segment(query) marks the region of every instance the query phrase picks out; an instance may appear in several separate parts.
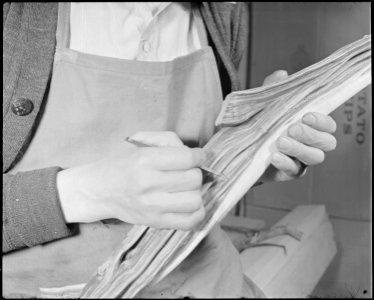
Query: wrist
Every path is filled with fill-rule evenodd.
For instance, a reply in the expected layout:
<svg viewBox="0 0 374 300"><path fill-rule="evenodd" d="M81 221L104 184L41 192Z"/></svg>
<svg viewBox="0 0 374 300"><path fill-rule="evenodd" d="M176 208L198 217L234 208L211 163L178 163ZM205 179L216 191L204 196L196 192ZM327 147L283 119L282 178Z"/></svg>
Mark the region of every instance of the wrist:
<svg viewBox="0 0 374 300"><path fill-rule="evenodd" d="M79 192L76 188L80 185L72 169L66 169L58 172L56 180L57 180L57 187L59 198L60 203L65 221L67 223L73 223L82 222L82 216L81 218L82 210L82 197L79 196Z"/></svg>
<svg viewBox="0 0 374 300"><path fill-rule="evenodd" d="M95 170L89 165L81 165L60 171L57 175L57 188L63 213L66 223L88 223L114 217L112 206L105 201L105 196L110 192L102 190L101 185L103 181L102 177L97 178Z"/></svg>

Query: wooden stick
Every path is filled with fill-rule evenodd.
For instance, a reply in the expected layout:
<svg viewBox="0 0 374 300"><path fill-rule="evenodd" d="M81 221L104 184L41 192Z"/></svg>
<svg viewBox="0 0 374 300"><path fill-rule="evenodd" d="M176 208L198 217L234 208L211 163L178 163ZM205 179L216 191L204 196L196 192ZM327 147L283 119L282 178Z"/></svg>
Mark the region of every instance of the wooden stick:
<svg viewBox="0 0 374 300"><path fill-rule="evenodd" d="M144 288L150 284L155 284L165 277L183 261L209 232L235 205L256 182L270 164L271 155L276 149L276 139L285 134L289 126L301 119L306 112L318 112L328 114L365 87L371 83L371 37L367 36L362 39L344 47L322 61L290 76L285 80L272 85L245 91L235 92L229 95L224 102L223 108L217 123L221 128L209 141L204 148L212 154L206 163L207 167L225 176L219 177L205 186L202 192L204 205L206 209L206 217L197 229L189 232L151 229L147 230L135 246L128 248L122 243L104 265L102 269L92 276L80 295L84 298L117 297L134 297ZM135 226L130 235L139 236L136 232L141 227Z"/></svg>

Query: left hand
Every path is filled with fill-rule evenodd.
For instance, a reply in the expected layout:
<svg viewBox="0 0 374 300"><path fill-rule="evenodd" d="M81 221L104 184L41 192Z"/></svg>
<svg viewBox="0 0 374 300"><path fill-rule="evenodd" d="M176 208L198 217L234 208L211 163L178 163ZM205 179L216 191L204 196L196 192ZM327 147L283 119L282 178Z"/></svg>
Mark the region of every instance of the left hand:
<svg viewBox="0 0 374 300"><path fill-rule="evenodd" d="M271 164L259 180L263 182L276 181L285 181L295 179L305 175L305 166L319 164L323 162L325 157L325 152L331 151L336 148L336 139L332 134L336 129L336 122L330 116L315 112L305 114L301 120L288 128L287 136L281 137L276 142L279 152L272 153ZM288 76L286 71L277 71L265 78L263 86L283 79Z"/></svg>

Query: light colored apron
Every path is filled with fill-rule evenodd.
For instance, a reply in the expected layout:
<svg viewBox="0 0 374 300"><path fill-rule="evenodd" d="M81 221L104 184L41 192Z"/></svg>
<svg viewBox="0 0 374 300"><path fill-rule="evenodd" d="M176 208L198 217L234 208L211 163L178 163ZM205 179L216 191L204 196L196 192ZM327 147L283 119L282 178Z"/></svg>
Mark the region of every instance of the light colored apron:
<svg viewBox="0 0 374 300"><path fill-rule="evenodd" d="M22 159L14 168L11 173L53 166L70 167L91 162L123 150L127 147L135 147L124 142L124 138L140 131L174 131L188 146L203 146L214 133L214 121L221 107L222 97L217 65L212 49L207 46L188 55L166 62L149 62L128 60L84 54L68 48L70 8L70 3L60 3L56 36L57 42L51 85L45 110L41 122L31 143ZM27 249L19 250L3 256L3 295L15 293L37 295L40 287L58 287L86 282L91 275L105 260L130 229L131 225L126 223L110 224L96 222L89 224L79 224L79 231L75 236ZM222 244L217 246L204 270L194 272L205 272L211 288L217 292L217 287L227 285L232 292L232 296L240 296L241 282L236 277L233 283L234 274L241 274L239 255L227 239L221 238ZM196 15L201 39L207 45L206 33L200 16ZM218 268L229 276L217 275ZM209 274L209 264L214 266L210 268L214 274ZM208 296L210 290L206 289L204 293ZM204 255L209 258L209 251ZM195 274L188 274L190 279ZM185 285L184 289L192 288Z"/></svg>

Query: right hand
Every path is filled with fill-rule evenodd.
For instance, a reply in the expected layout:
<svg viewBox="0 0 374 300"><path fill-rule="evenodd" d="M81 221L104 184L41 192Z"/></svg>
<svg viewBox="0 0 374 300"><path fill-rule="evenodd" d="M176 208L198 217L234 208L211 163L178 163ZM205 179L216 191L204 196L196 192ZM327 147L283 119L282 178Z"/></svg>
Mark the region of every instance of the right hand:
<svg viewBox="0 0 374 300"><path fill-rule="evenodd" d="M73 167L59 172L57 176L57 185L62 209L66 223L88 223L110 218L115 218L129 223L145 225L156 228L165 228L185 230L190 230L203 220L205 213L200 189L202 185L202 173L200 167L206 158L206 154L203 149L184 146L180 139L173 132L143 132L132 136L133 139L162 147L147 147L143 148L133 147L124 149L119 155L84 165Z"/></svg>

